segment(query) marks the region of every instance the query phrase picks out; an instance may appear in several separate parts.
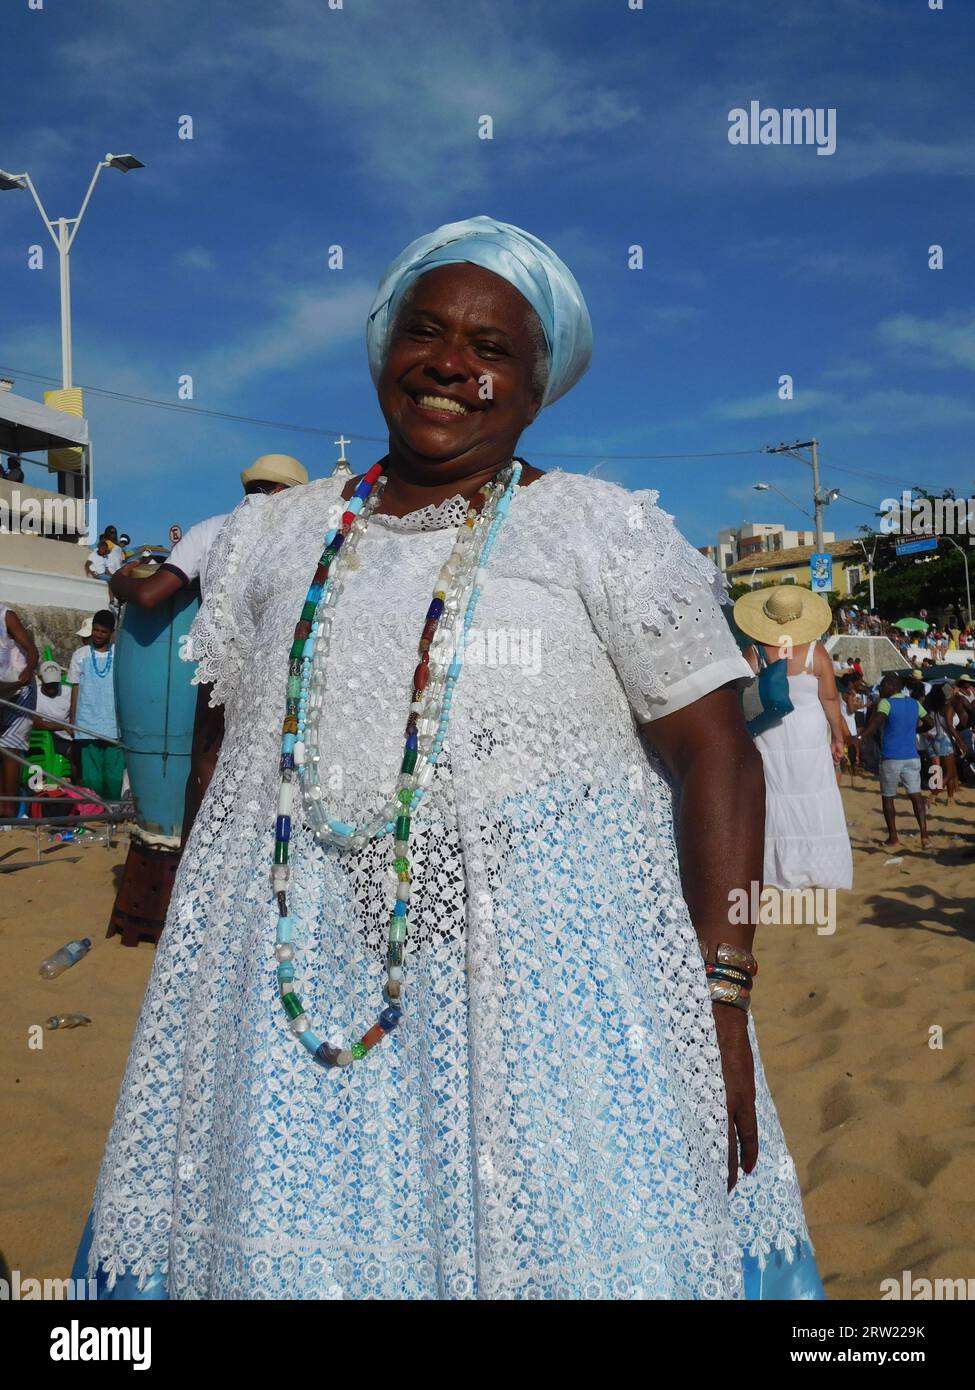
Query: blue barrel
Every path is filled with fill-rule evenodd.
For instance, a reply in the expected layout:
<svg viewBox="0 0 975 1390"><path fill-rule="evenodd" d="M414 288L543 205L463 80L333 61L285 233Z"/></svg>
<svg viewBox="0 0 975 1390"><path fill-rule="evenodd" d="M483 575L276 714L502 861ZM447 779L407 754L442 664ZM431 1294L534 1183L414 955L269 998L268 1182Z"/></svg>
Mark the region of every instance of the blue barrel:
<svg viewBox="0 0 975 1390"><path fill-rule="evenodd" d="M154 834L179 838L182 826L185 789L189 772L197 689L191 685L193 666L180 660L180 648L200 605L196 585L183 589L156 609L146 610L127 603L116 645L114 668L119 729L139 827Z"/></svg>

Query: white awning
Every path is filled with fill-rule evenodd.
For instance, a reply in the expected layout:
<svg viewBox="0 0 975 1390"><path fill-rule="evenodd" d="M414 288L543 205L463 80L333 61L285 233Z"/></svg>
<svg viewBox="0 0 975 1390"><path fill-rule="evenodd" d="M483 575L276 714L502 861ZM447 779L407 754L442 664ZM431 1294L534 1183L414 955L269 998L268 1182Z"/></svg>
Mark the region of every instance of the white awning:
<svg viewBox="0 0 975 1390"><path fill-rule="evenodd" d="M7 453L30 453L72 445L89 445L88 421L84 418L70 415L8 392L0 392L0 451Z"/></svg>

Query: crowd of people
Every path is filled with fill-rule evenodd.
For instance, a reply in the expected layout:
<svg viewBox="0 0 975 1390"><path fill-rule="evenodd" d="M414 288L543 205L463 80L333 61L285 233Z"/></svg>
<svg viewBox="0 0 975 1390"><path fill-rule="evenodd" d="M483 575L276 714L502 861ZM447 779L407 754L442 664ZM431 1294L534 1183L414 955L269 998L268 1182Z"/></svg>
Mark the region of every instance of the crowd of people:
<svg viewBox="0 0 975 1390"><path fill-rule="evenodd" d="M864 609L852 604L840 604L834 609L831 632L841 636L886 636L906 659L916 659L916 652L912 658L911 648L916 645L925 653L929 652L935 662L945 662L949 652L958 652L968 661L975 652L975 627L949 615L942 624L928 623L929 612L923 608L919 610L915 628L905 631L895 622L882 618L875 609Z"/></svg>

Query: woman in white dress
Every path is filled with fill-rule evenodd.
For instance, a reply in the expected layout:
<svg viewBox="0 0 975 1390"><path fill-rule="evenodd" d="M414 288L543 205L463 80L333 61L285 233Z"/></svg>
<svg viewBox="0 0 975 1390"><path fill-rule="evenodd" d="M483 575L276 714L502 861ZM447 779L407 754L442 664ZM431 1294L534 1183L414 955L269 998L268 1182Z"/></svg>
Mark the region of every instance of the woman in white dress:
<svg viewBox="0 0 975 1390"><path fill-rule="evenodd" d="M818 638L831 624L830 608L825 599L799 585L785 585L744 594L735 604L734 619L740 630L760 643L767 664L786 659L792 712L754 738L763 760L766 788L764 884L784 888L852 888L852 853L835 768L844 754L846 734L832 662ZM746 658L755 673L761 669L755 647L746 650Z"/></svg>
<svg viewBox="0 0 975 1390"><path fill-rule="evenodd" d="M729 901L761 873L762 768L741 722L737 686L748 675L719 608L724 588L714 568L681 537L652 494L556 471L544 475L512 456L522 429L585 372L590 352L589 316L574 277L547 246L517 229L481 216L420 238L387 271L368 322L370 362L390 434L389 454L357 480L324 479L236 511L215 545L193 639L198 678L212 687L217 767L186 845L96 1190L87 1267L110 1297L418 1299L822 1297L793 1168L761 1069L750 1019L751 926L729 924Z"/></svg>

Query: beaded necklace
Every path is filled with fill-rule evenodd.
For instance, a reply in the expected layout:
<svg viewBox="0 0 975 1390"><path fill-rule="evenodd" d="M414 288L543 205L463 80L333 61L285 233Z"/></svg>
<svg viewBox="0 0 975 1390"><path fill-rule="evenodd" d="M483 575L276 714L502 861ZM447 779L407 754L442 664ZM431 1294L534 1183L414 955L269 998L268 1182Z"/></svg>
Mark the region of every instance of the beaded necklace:
<svg viewBox="0 0 975 1390"><path fill-rule="evenodd" d="M104 678L111 672L112 666L112 660L113 648L109 646L104 667L99 668L97 660L96 648L92 647L89 648L91 655L91 664L95 675L100 678Z"/></svg>
<svg viewBox="0 0 975 1390"><path fill-rule="evenodd" d="M347 567L387 482L380 463L369 469L355 489L337 528L330 531L303 603L290 652L280 760L281 775L271 879L279 913L276 940L277 978L282 1004L293 1032L317 1063L327 1068L347 1066L361 1058L399 1024L412 877L408 855L412 811L430 786L447 730L454 690L462 668L461 654L486 575L486 565L523 468L515 459L479 490L482 508L469 507L452 552L439 573L419 641L419 663L414 671L402 762L394 795L375 822L361 827L328 816L319 782L318 720L327 687L329 643L336 604L344 586L340 577ZM303 809L317 839L354 851L389 834L393 837L393 863L398 885L389 928L384 1003L377 1022L349 1049L339 1048L316 1037L294 986L293 923L288 911L289 853L296 777L300 783ZM467 598L462 626L441 623L445 615L458 619L464 594Z"/></svg>

